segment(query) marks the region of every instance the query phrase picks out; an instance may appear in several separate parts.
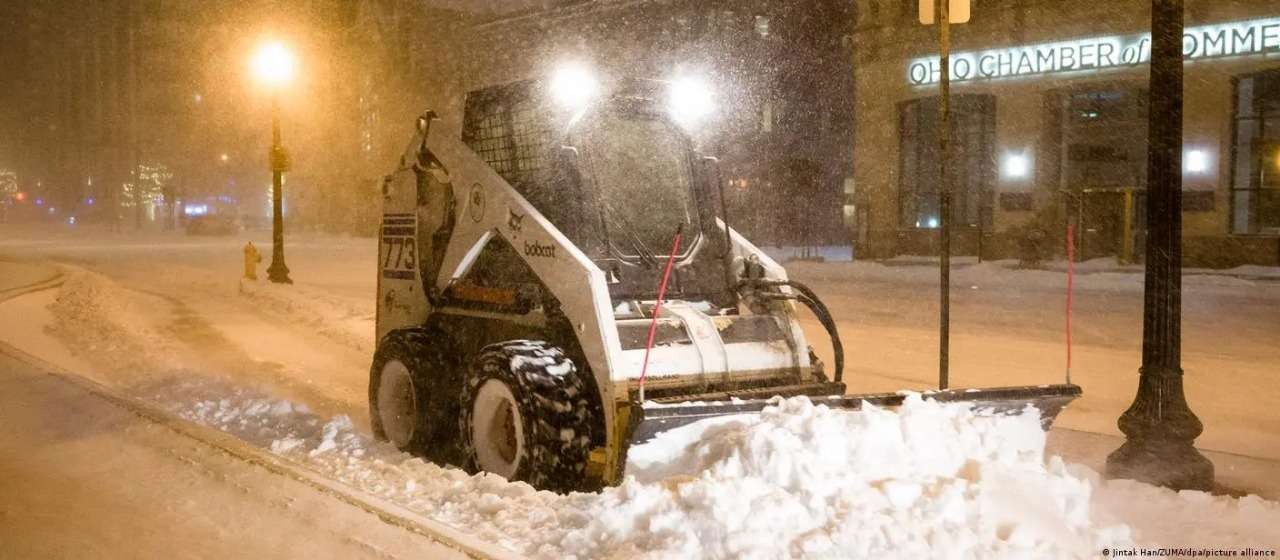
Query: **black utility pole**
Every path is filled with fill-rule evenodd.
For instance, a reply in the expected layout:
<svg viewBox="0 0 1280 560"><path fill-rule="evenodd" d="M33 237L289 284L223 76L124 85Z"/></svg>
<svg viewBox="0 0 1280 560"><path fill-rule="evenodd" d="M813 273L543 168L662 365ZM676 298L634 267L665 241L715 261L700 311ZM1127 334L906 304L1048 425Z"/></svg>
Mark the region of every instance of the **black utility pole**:
<svg viewBox="0 0 1280 560"><path fill-rule="evenodd" d="M1181 201L1183 98L1183 0L1152 0L1152 47L1149 94L1149 138L1146 264L1145 273L1142 362L1136 399L1117 422L1127 441L1107 457L1106 474L1112 478L1127 478L1178 489L1208 490L1213 486L1214 466L1192 446L1204 427L1186 403L1180 359L1181 269Z"/></svg>
<svg viewBox="0 0 1280 560"><path fill-rule="evenodd" d="M283 173L288 167L288 159L281 142L280 113L278 94L273 94L271 102L272 130L272 144L270 154L270 160L273 178L272 200L273 222L273 241L272 260L267 270L269 281L276 283L292 284L289 274L289 270L285 263L284 252L282 206L282 195Z"/></svg>
<svg viewBox="0 0 1280 560"><path fill-rule="evenodd" d="M949 389L950 258L951 248L951 186L949 170L950 144L950 0L935 0L935 13L938 19L940 35L940 103L938 133L940 166L939 170L940 274L939 376L939 389Z"/></svg>

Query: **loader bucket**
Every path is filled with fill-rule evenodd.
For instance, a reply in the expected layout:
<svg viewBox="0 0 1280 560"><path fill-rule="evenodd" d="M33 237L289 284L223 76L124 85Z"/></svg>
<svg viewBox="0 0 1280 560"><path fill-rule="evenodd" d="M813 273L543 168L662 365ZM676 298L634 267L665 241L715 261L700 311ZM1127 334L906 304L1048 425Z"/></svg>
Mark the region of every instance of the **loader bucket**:
<svg viewBox="0 0 1280 560"><path fill-rule="evenodd" d="M1073 400L1082 395L1081 387L1071 384L922 391L923 398L950 403L971 403L975 409L988 409L998 414L1019 415L1029 406L1039 409L1043 429L1047 431L1060 412ZM636 445L647 441L662 432L702 420L720 416L758 413L773 403L773 398L758 398L743 400L730 394L715 395L725 400L709 400L706 395L690 399L694 402L668 404L649 402L640 407L640 417L633 431L631 444ZM775 388L774 393L784 396L809 395L815 404L822 404L834 409L859 410L865 403L881 407L901 406L908 392L844 395L842 382Z"/></svg>

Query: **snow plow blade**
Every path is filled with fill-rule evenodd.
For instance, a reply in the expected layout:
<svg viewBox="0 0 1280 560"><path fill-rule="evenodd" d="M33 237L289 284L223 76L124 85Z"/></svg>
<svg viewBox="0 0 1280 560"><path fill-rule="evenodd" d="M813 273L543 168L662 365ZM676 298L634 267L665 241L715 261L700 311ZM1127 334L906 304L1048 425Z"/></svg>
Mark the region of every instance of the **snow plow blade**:
<svg viewBox="0 0 1280 560"><path fill-rule="evenodd" d="M662 432L717 416L758 413L773 403L773 396L810 396L815 404L822 404L834 409L857 410L867 403L880 407L896 407L902 404L908 392L844 395L844 383L816 383L768 389L768 397L750 392L718 393L694 396L681 403L647 402L643 404L631 438L632 445L646 442ZM1082 395L1082 388L1073 384L921 391L923 398L950 403L972 403L975 409L989 409L999 414L1021 414L1029 405L1040 411L1042 428L1047 431L1060 412L1073 400Z"/></svg>

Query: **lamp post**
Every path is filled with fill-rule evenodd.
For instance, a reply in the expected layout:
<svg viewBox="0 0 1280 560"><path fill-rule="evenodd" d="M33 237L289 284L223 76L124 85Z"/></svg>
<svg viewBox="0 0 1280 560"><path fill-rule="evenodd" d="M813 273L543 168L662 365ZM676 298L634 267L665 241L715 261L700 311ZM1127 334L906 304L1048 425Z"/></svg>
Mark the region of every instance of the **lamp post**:
<svg viewBox="0 0 1280 560"><path fill-rule="evenodd" d="M280 42L271 42L260 47L252 60L251 66L256 79L270 90L271 100L272 140L269 157L272 174L272 238L273 242L271 263L267 270L269 280L275 283L293 284L284 260L282 202L283 173L289 169L288 157L282 145L281 138L279 92L282 87L292 81L295 73L295 60L293 54Z"/></svg>
<svg viewBox="0 0 1280 560"><path fill-rule="evenodd" d="M1183 372L1180 361L1181 313L1181 206L1183 73L1183 0L1152 0L1152 48L1150 71L1148 186L1146 262L1145 273L1142 359L1138 389L1134 402L1117 422L1127 441L1107 457L1106 472L1110 478L1128 478L1178 489L1208 490L1213 486L1214 466L1192 446L1204 427L1186 403L1183 386Z"/></svg>

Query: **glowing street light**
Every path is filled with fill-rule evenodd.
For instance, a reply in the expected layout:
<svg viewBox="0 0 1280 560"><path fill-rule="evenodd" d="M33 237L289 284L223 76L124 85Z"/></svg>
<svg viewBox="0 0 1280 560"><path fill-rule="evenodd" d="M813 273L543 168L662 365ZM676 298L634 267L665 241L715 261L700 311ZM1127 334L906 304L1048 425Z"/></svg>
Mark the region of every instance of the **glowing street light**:
<svg viewBox="0 0 1280 560"><path fill-rule="evenodd" d="M273 242L272 261L267 270L269 280L276 283L292 283L284 258L282 204L283 173L289 169L289 159L281 141L279 97L279 90L293 81L296 73L296 60L291 51L279 42L269 42L258 48L251 61L250 68L255 78L271 91L272 142L269 157L273 177L272 200L273 230ZM221 156L225 162L227 155Z"/></svg>
<svg viewBox="0 0 1280 560"><path fill-rule="evenodd" d="M251 69L256 79L264 85L274 88L280 88L293 81L296 73L296 61L294 55L282 42L270 42L259 47L251 62Z"/></svg>

